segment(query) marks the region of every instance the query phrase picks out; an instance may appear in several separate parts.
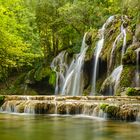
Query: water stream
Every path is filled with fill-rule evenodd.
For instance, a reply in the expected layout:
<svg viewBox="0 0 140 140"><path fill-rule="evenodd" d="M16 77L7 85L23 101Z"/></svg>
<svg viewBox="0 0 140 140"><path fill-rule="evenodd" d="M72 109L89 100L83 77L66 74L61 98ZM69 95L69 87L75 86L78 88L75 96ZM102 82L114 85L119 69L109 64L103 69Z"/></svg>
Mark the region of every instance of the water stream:
<svg viewBox="0 0 140 140"><path fill-rule="evenodd" d="M139 57L140 53L140 49L139 47L136 51L136 70L135 79L136 87L140 87L140 75L139 64L140 64L139 60L140 58Z"/></svg>
<svg viewBox="0 0 140 140"><path fill-rule="evenodd" d="M51 68L56 74L56 80L55 91L55 95L59 94L62 89L61 88L64 83L64 79L66 72L68 68L67 61L67 55L68 55L66 51L63 51L57 55L53 60L51 64Z"/></svg>
<svg viewBox="0 0 140 140"><path fill-rule="evenodd" d="M82 88L83 82L82 84L83 80L82 78L83 68L84 60L86 52L88 48L88 47L85 42L86 37L87 33L86 32L83 38L81 49L80 53L76 55L76 59L73 59L73 60L70 65L68 69L66 74L64 83L62 87L62 93L60 94L65 95L71 95L75 96L78 95L82 95L83 87Z"/></svg>
<svg viewBox="0 0 140 140"><path fill-rule="evenodd" d="M96 91L96 81L98 72L97 74L97 72L99 69L98 62L99 64L99 57L103 47L104 43L104 34L105 30L108 25L114 18L114 16L110 16L112 17L109 17L100 30L100 36L101 36L99 41L97 43L94 56L94 67L93 72L92 85L91 94L94 95L95 95Z"/></svg>
<svg viewBox="0 0 140 140"><path fill-rule="evenodd" d="M65 51L63 51L54 58L51 64L51 67L54 72L55 70L56 76L56 82L55 91L55 95L59 94L60 95L71 95L75 96L78 95L82 95L83 87L82 88L83 82L82 77L83 71L83 67L85 55L88 48L88 47L85 42L86 37L87 33L86 32L83 38L80 53L75 55L75 56L71 62L70 65L68 65L67 58L68 53Z"/></svg>
<svg viewBox="0 0 140 140"><path fill-rule="evenodd" d="M108 75L109 75L103 84L103 87L109 80L110 85L109 90L109 95L115 95L120 82L120 79L123 68L122 61L123 55L125 54L126 48L126 28L125 30L123 23L124 25L124 21L122 17L123 24L122 22L120 29L121 31L120 33L116 38L113 44L110 56L110 58L108 70ZM115 64L114 66L115 62L114 63L115 59L115 50L117 46L117 45L121 40L122 38L123 40L123 42L121 52L121 61L119 66L117 66L114 70ZM111 86L114 85L113 87ZM112 70L113 68L113 72ZM110 73L111 71L111 75Z"/></svg>

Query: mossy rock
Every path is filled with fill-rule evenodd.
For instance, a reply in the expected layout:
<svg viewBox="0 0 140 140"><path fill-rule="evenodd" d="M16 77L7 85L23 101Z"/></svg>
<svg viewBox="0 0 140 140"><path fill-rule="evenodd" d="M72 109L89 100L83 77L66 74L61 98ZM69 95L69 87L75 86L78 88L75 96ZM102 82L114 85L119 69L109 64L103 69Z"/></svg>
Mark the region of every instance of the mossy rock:
<svg viewBox="0 0 140 140"><path fill-rule="evenodd" d="M121 21L120 18L116 17L110 24L106 29L105 32L105 39L104 46L102 52L101 58L105 61L105 60L109 60L110 59L110 55L112 48L114 42L116 38L120 32Z"/></svg>
<svg viewBox="0 0 140 140"><path fill-rule="evenodd" d="M132 65L125 65L123 68L123 69L120 79L120 87L118 88L126 87L130 87L134 84L133 81L135 70L136 67Z"/></svg>
<svg viewBox="0 0 140 140"><path fill-rule="evenodd" d="M126 52L123 57L123 63L124 65L131 64L136 64L136 50L140 47L140 43L138 42L133 44L127 48Z"/></svg>
<svg viewBox="0 0 140 140"><path fill-rule="evenodd" d="M119 107L117 106L109 105L111 106L107 106L105 110L105 113L107 113L107 117L109 118L116 119L117 118L117 114L119 111Z"/></svg>
<svg viewBox="0 0 140 140"><path fill-rule="evenodd" d="M101 109L105 112L107 106L108 108L109 104L101 104L100 106L100 110Z"/></svg>
<svg viewBox="0 0 140 140"><path fill-rule="evenodd" d="M135 34L135 38L136 36L137 41L140 41L140 23L138 25L137 23Z"/></svg>
<svg viewBox="0 0 140 140"><path fill-rule="evenodd" d="M140 96L140 89L132 88L130 87L126 89L126 95L131 96Z"/></svg>
<svg viewBox="0 0 140 140"><path fill-rule="evenodd" d="M4 102L5 98L5 97L6 96L0 95L0 105L1 107Z"/></svg>
<svg viewBox="0 0 140 140"><path fill-rule="evenodd" d="M117 119L117 115L120 109L118 106L111 105L104 103L106 104L102 104L100 105L100 109L102 109L104 113L108 114L107 115L107 118L116 119Z"/></svg>

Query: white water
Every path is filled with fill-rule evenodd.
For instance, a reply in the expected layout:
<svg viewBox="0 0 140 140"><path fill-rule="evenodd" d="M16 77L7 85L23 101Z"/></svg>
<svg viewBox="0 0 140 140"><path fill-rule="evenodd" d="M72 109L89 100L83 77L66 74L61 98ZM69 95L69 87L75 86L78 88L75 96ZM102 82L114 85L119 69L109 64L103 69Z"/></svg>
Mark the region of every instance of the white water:
<svg viewBox="0 0 140 140"><path fill-rule="evenodd" d="M78 95L82 95L83 88L82 85L82 80L83 82L82 77L83 69L82 67L84 63L84 60L86 52L88 48L88 47L85 42L86 34L87 34L86 32L83 38L81 49L80 53L75 57L77 58L73 60L70 65L68 70L67 71L64 83L62 90L62 95L71 95L75 96Z"/></svg>
<svg viewBox="0 0 140 140"><path fill-rule="evenodd" d="M123 23L121 26L121 31L123 34L123 45L122 50L121 61L121 65L122 63L122 59L124 54L126 50L126 30L123 26Z"/></svg>
<svg viewBox="0 0 140 140"><path fill-rule="evenodd" d="M108 80L109 78L110 80L109 96L110 95L114 94L113 93L115 94L119 85L120 81L121 74L123 69L122 60L124 53L125 55L126 47L126 29L124 27L124 20L122 16L122 19L123 23L121 25L120 30L120 34L118 35L113 43L112 49L111 51L109 64L108 69L108 75L109 75L103 84L104 86ZM112 71L112 69L116 66L114 65L115 61L114 63L115 57L115 50L117 46L117 45L123 38L123 43L121 53L121 61L119 66L114 69L113 72L112 72L111 71ZM114 85L112 88L112 84ZM109 73L111 72L112 73L111 74Z"/></svg>
<svg viewBox="0 0 140 140"><path fill-rule="evenodd" d="M116 83L114 85L114 94L115 94L119 85L120 81L120 77L123 69L123 65L118 66L116 69L115 68L111 75L112 81L112 83Z"/></svg>
<svg viewBox="0 0 140 140"><path fill-rule="evenodd" d="M110 59L109 63L108 72L109 73L112 67L114 58L114 53L118 42L121 40L122 36L122 31L116 38L113 44L113 46L111 52Z"/></svg>
<svg viewBox="0 0 140 140"><path fill-rule="evenodd" d="M88 47L85 42L85 39L87 34L86 32L83 38L81 49L80 53L75 56L77 57L74 57L70 65L68 67L67 60L67 52L65 51L62 52L55 57L51 64L51 68L56 72L56 82L55 91L55 95L59 94L64 95L71 95L75 96L78 95L82 95L82 91L83 89L82 85L83 81L82 78L83 70L82 66L83 67L85 55L88 48Z"/></svg>
<svg viewBox="0 0 140 140"><path fill-rule="evenodd" d="M67 70L68 69L67 60L67 52L65 51L63 51L57 55L53 60L51 64L51 67L54 72L55 70L56 76L56 80L55 91L55 95L59 94L61 90L61 88L64 82L64 78Z"/></svg>
<svg viewBox="0 0 140 140"><path fill-rule="evenodd" d="M123 23L121 26L121 32L120 33L116 38L113 44L110 57L109 65L108 70L108 75L111 70L113 66L113 63L115 55L114 52L115 54L115 50L117 45L121 40L123 37L123 43L121 55L121 65L122 63L122 59L126 49L126 30L123 26Z"/></svg>
<svg viewBox="0 0 140 140"><path fill-rule="evenodd" d="M94 55L95 55L94 65L93 76L92 81L92 85L91 94L94 94L95 96L96 90L96 84L97 74L97 70L99 70L98 66L100 53L101 53L104 43L104 35L105 29L108 25L114 18L114 16L111 16L111 18L110 16L100 30L101 39L97 42L95 53Z"/></svg>
<svg viewBox="0 0 140 140"><path fill-rule="evenodd" d="M137 55L136 60L136 72L135 77L136 87L140 87L140 80L139 73L140 75L139 70L139 58L140 60L139 56L140 52L140 48L139 47L136 51L136 57Z"/></svg>

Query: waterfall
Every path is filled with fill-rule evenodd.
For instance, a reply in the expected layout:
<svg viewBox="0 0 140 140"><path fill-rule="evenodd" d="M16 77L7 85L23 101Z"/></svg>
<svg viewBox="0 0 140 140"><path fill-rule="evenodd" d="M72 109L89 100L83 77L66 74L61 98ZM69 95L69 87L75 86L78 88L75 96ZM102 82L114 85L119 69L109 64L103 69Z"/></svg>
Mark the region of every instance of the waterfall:
<svg viewBox="0 0 140 140"><path fill-rule="evenodd" d="M62 85L63 85L64 81L65 74L68 68L67 61L67 55L68 55L66 51L63 51L57 55L53 60L51 64L51 68L56 74L56 81L55 90L55 94L56 96L59 92L60 93Z"/></svg>
<svg viewBox="0 0 140 140"><path fill-rule="evenodd" d="M54 58L51 64L51 67L54 72L55 70L56 76L56 81L55 92L55 96L56 94L67 95L71 95L75 96L78 95L82 95L83 88L82 84L83 84L82 76L83 72L83 67L85 55L88 48L88 47L85 42L86 37L87 33L85 33L82 43L80 53L75 56L72 61L70 65L68 67L67 60L67 52L65 51L63 51Z"/></svg>
<svg viewBox="0 0 140 140"><path fill-rule="evenodd" d="M119 66L113 70L112 74L111 75L112 83L116 83L114 84L114 88L113 91L114 89L114 94L115 94L119 85L120 79L121 74L123 69L123 65L121 65Z"/></svg>
<svg viewBox="0 0 140 140"><path fill-rule="evenodd" d="M126 47L126 29L124 27L124 20L122 15L122 23L120 28L120 32L119 35L118 35L113 43L112 48L110 55L110 59L108 69L108 75L109 75L103 83L102 88L101 86L101 91L103 87L109 83L109 95L113 95L113 93L116 94L117 89L119 85L120 81L121 74L123 69L122 60L124 53L125 55ZM115 66L114 64L116 63L114 61L115 57L115 50L117 46L117 45L122 39L123 41L121 52L121 61L119 66L117 67L112 71L112 70Z"/></svg>
<svg viewBox="0 0 140 140"><path fill-rule="evenodd" d="M117 43L121 40L122 36L122 31L116 38L113 44L113 46L111 52L109 64L108 70L108 74L110 72L113 64L114 57L115 49L117 45Z"/></svg>
<svg viewBox="0 0 140 140"><path fill-rule="evenodd" d="M135 77L136 87L139 87L140 85L140 78L139 73L140 75L139 70L139 64L140 64L139 60L140 58L139 57L140 53L140 49L139 47L136 51L136 72Z"/></svg>
<svg viewBox="0 0 140 140"><path fill-rule="evenodd" d="M6 113L18 113L23 114L21 113L34 114L48 114L75 115L81 115L93 117L109 118L113 119L133 121L140 118L139 113L140 115L140 109L139 102L138 104L140 98L137 97L137 99L134 97L123 97L115 96L117 97L110 96L106 97L100 96L93 97L95 96L86 96L88 97L83 96L79 96L75 97L71 96L26 96L11 95L13 96L5 96L6 100L5 101L0 108L1 112ZM119 68L113 73L118 73L119 69Z"/></svg>
<svg viewBox="0 0 140 140"><path fill-rule="evenodd" d="M96 93L96 86L97 72L98 68L99 58L101 52L104 44L104 34L105 30L108 25L114 18L114 16L111 16L111 18L110 16L100 30L100 33L101 37L99 41L97 43L94 56L94 67L93 71L92 86L91 93L94 94Z"/></svg>
<svg viewBox="0 0 140 140"><path fill-rule="evenodd" d="M81 49L80 53L77 56L76 54L76 59L73 60L70 65L68 70L67 71L64 83L62 90L62 95L71 95L75 96L78 95L82 95L83 88L82 85L83 80L82 79L82 75L83 71L82 67L84 63L84 60L86 52L88 48L88 47L85 42L86 37L87 33L86 32L83 38Z"/></svg>
<svg viewBox="0 0 140 140"><path fill-rule="evenodd" d="M126 30L123 25L122 23L121 27L121 31L123 35L123 45L122 50L121 61L121 65L122 63L122 59L124 54L126 50Z"/></svg>
<svg viewBox="0 0 140 140"><path fill-rule="evenodd" d="M121 55L121 65L122 63L122 59L126 49L126 30L123 25L123 24L122 22L121 28L121 32L120 33L116 38L113 44L110 57L109 65L108 70L108 75L111 70L113 66L113 63L115 55L115 50L117 46L117 45L123 37L123 43Z"/></svg>

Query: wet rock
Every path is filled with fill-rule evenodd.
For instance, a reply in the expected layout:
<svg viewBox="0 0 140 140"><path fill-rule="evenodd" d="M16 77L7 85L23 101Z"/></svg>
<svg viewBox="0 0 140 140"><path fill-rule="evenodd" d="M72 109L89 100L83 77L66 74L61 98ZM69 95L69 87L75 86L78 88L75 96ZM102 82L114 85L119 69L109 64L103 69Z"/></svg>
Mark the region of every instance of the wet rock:
<svg viewBox="0 0 140 140"><path fill-rule="evenodd" d="M137 24L136 28L135 35L137 41L140 41L140 24Z"/></svg>
<svg viewBox="0 0 140 140"><path fill-rule="evenodd" d="M126 51L126 52L123 57L122 61L124 65L132 64L136 64L136 52L137 48L139 48L140 47L140 43L138 42L136 43L135 43L129 46L127 50Z"/></svg>

